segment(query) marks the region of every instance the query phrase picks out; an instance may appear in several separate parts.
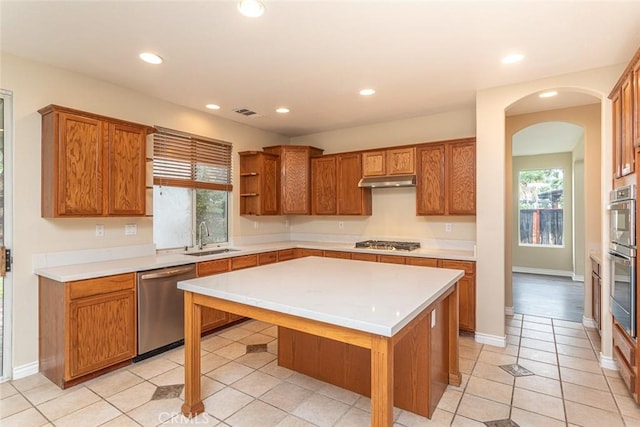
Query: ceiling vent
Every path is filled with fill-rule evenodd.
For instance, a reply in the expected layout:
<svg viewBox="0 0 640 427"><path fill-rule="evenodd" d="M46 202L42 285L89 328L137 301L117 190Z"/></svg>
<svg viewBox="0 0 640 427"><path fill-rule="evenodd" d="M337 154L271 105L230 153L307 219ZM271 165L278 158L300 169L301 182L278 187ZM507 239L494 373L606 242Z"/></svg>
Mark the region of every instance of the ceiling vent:
<svg viewBox="0 0 640 427"><path fill-rule="evenodd" d="M246 117L257 118L262 116L254 111L251 110L246 108L237 108L235 109L231 110Z"/></svg>

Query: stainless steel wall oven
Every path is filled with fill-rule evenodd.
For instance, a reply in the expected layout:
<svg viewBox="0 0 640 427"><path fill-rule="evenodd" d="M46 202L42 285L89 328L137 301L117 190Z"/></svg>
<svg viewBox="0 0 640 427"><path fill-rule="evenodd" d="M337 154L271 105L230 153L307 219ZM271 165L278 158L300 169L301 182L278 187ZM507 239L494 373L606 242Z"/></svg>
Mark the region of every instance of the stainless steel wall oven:
<svg viewBox="0 0 640 427"><path fill-rule="evenodd" d="M631 185L613 190L610 194L610 203L608 207L610 214L610 238L609 251L611 266L611 275L610 310L613 316L632 338L636 339L636 318L637 314L636 299L637 288L636 279L636 238L635 234L636 226L636 185Z"/></svg>

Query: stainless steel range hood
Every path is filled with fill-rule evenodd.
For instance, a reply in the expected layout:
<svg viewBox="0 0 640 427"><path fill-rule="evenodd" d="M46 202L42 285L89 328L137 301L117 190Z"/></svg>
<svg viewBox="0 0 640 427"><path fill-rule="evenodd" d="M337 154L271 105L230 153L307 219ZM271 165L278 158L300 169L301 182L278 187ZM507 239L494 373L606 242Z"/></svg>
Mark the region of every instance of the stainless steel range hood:
<svg viewBox="0 0 640 427"><path fill-rule="evenodd" d="M390 175L392 176L369 177L365 177L360 180L358 184L359 187L372 188L382 188L405 187L412 187L416 186L416 175Z"/></svg>

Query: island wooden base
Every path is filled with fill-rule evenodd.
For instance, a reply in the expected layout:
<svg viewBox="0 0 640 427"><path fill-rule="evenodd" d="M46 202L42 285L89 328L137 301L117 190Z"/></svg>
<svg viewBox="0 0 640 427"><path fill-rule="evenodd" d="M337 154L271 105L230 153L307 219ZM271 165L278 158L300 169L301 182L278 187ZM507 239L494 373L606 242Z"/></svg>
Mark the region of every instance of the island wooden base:
<svg viewBox="0 0 640 427"><path fill-rule="evenodd" d="M459 384L460 376L450 371L449 367L448 300L444 300L429 308L426 316L422 316L402 338L395 343L393 350L393 393L395 406L415 413L430 418L450 381ZM368 349L290 329L283 327L278 327L278 361L279 365L366 396L371 396L371 351ZM432 311L435 323L432 328Z"/></svg>
<svg viewBox="0 0 640 427"><path fill-rule="evenodd" d="M181 410L186 417L193 417L204 410L201 393L200 341L201 337L201 307L205 306L274 324L287 329L324 338L326 343L345 343L345 354L359 354L351 348L363 348L366 352L360 355L361 363L355 360L342 370L343 374L354 369L369 369L370 377L364 380L364 384L370 384L370 393L362 393L371 395L371 425L375 427L391 427L393 423L393 408L396 394L408 396L397 399L409 408L419 408L414 411L431 416L448 382L459 386L460 375L458 361L458 285L454 285L391 338L309 319L188 291L184 291L185 317L185 398ZM396 387L396 369L402 381ZM435 326L431 327L433 310ZM366 354L370 355L368 365L366 361ZM421 390L427 390L427 395L422 394ZM294 360L300 358L294 353Z"/></svg>

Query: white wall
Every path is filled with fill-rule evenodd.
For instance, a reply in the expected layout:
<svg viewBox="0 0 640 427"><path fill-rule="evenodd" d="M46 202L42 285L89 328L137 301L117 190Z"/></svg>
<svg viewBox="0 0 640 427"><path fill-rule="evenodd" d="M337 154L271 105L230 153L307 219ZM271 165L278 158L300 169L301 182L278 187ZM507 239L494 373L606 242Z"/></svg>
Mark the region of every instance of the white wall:
<svg viewBox="0 0 640 427"><path fill-rule="evenodd" d="M611 166L612 162L611 143L611 103L606 97L624 69L624 64L585 72L562 75L520 84L488 89L479 91L476 98L477 144L477 304L477 329L481 340L484 334L493 337L505 337L504 317L505 299L505 247L507 243L505 237L505 203L506 165L505 110L516 101L531 94L550 89L568 89L588 92L602 100L602 105L602 143L600 194L606 195L611 186ZM611 316L604 316L602 344L602 352L607 356L611 356ZM604 295L608 295L608 267L605 263L603 281ZM607 217L603 216L602 241L606 241ZM601 200L600 209L604 207L604 200Z"/></svg>
<svg viewBox="0 0 640 427"><path fill-rule="evenodd" d="M151 218L57 219L44 219L40 217L40 140L41 118L37 110L51 103L135 122L171 128L232 142L234 146L234 182L238 182L238 160L237 151L259 149L264 146L288 143L288 138L218 118L213 115L185 108L140 94L134 91L85 77L81 75L7 55L1 55L0 87L14 92L15 139L14 146L14 176L15 196L14 205L14 262L12 275L14 291L13 306L13 362L14 368L38 361L38 306L37 278L32 272L32 255L38 253L153 243ZM251 221L232 216L230 235L241 236L255 233ZM285 232L284 220L264 221L259 231L267 234ZM124 224L137 223L138 232L137 236L124 236ZM94 237L95 223L105 224L105 236L101 238ZM234 191L232 212L239 212L238 192Z"/></svg>

